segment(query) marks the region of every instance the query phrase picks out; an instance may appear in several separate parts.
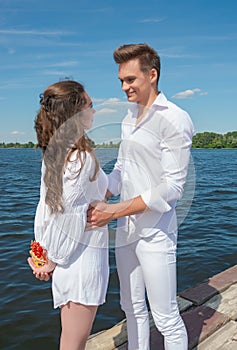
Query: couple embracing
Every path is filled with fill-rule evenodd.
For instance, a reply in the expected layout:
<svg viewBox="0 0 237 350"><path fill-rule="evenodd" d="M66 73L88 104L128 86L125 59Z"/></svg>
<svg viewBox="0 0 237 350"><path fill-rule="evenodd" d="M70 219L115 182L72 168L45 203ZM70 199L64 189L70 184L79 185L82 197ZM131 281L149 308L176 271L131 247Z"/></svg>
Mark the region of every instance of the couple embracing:
<svg viewBox="0 0 237 350"><path fill-rule="evenodd" d="M46 88L40 99L41 107L35 119L35 127L38 143L43 153L40 198L37 208L34 227L35 239L42 247L47 261L42 267L35 267L32 258L27 259L36 278L47 281L52 277L52 290L54 306L61 309L61 325L60 350L84 350L98 307L105 302L109 276L108 253L108 231L107 224L112 220L117 219L116 243L116 262L120 285L121 306L126 314L129 350L149 350L149 320L146 297L156 326L163 335L166 350L188 350L187 333L177 305L176 296L176 254L177 236L176 203L182 196L188 168L193 131L193 127L189 114L168 100L158 88L160 72L160 59L156 51L146 44L130 44L119 47L114 53L114 59L118 66L118 78L130 104L126 115L122 123L121 142L116 163L113 170L108 176L103 172L93 151L92 144L85 132L92 127L94 111L91 98L80 83L69 80L58 82ZM120 195L120 202L113 204L105 202L112 195Z"/></svg>

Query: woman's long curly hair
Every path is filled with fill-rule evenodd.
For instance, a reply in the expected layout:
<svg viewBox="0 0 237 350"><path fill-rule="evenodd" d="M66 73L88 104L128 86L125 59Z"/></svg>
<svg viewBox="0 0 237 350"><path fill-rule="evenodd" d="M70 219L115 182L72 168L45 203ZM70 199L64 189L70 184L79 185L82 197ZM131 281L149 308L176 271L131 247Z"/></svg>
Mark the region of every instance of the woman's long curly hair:
<svg viewBox="0 0 237 350"><path fill-rule="evenodd" d="M81 163L79 174L82 169L86 159L86 152L89 152L95 161L95 169L93 177L89 180L93 181L96 179L99 169L99 163L92 149L92 141L88 138L80 121L80 112L85 110L87 102L85 91L83 85L75 81L69 80L64 80L48 86L41 96L40 102L41 106L35 120L35 128L38 142L37 147L41 148L43 153L43 157L46 168L44 179L46 187L46 204L50 207L51 213L64 212L62 196L63 190L63 175L66 163L70 161L70 157L73 152L77 151L77 158Z"/></svg>

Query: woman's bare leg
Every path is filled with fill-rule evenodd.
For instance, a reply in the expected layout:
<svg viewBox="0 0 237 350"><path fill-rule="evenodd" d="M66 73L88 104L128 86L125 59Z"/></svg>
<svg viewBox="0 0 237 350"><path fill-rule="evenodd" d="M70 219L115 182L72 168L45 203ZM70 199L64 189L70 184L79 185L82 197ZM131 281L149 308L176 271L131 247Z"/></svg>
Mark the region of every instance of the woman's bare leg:
<svg viewBox="0 0 237 350"><path fill-rule="evenodd" d="M62 329L60 343L60 350L84 350L85 348L86 342L89 336L97 310L98 306L90 306L77 303L70 302L65 305L61 307L61 321Z"/></svg>

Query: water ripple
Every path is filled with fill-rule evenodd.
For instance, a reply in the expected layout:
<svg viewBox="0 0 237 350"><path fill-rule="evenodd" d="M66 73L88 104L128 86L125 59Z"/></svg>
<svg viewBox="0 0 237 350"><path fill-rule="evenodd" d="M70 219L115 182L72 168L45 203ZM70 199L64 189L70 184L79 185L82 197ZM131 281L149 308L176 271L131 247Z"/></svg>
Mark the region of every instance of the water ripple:
<svg viewBox="0 0 237 350"><path fill-rule="evenodd" d="M0 302L1 323L0 334L1 344L5 350L39 349L44 348L54 350L58 349L58 340L60 328L59 317L59 310L53 310L50 283L42 283L34 278L26 262L29 249L29 243L33 237L33 221L39 193L41 158L41 153L28 149L22 150L0 149L0 166L1 170L0 189L0 271L1 275L0 284ZM179 230L178 253L178 291L192 286L213 275L235 264L237 260L236 246L237 222L236 210L237 204L237 183L236 179L237 159L237 150L193 150L192 154L195 166L196 178L196 187L191 207ZM94 332L110 327L122 319L124 315L120 308L118 280L116 270L114 249L110 249L110 278L106 304L100 307L93 329ZM108 173L112 170L118 150L112 149L96 150L104 170ZM115 222L111 222L110 230L114 232Z"/></svg>

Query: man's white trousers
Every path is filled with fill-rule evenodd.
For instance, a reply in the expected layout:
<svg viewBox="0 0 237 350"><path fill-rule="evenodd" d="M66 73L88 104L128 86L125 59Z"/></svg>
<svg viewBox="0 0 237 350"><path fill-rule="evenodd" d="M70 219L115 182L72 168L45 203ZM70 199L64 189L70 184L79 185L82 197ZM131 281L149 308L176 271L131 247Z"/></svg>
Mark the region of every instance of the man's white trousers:
<svg viewBox="0 0 237 350"><path fill-rule="evenodd" d="M117 266L120 283L121 307L125 312L127 320L128 338L128 350L149 350L149 319L146 301L146 294L148 300L155 324L158 329L164 336L165 346L165 350L187 350L187 334L185 326L179 312L176 297L176 245L163 233L160 232L150 237L142 238L128 245L116 248L116 256Z"/></svg>

